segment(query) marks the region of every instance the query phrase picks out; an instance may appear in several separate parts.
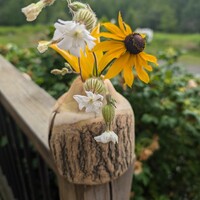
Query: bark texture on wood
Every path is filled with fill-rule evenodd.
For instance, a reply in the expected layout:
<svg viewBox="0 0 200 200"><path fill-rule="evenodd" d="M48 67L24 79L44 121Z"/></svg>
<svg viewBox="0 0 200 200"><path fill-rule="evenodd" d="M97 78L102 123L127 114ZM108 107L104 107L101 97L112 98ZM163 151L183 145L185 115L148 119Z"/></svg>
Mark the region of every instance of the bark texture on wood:
<svg viewBox="0 0 200 200"><path fill-rule="evenodd" d="M126 172L130 165L132 165L134 158L134 119L132 110L127 100L115 91L110 82L107 83L107 87L113 97L117 102L116 115L113 124L113 129L115 133L117 133L119 139L119 143L115 144L111 142L106 144L98 143L93 138L101 134L105 131L105 124L101 115L97 116L93 114L83 112L78 110L77 104L72 97L75 94L83 93L82 84L79 80L76 80L70 91L58 100L55 110L54 117L52 121L49 140L50 148L57 167L60 174L70 182L78 184L96 185L108 182L117 178Z"/></svg>

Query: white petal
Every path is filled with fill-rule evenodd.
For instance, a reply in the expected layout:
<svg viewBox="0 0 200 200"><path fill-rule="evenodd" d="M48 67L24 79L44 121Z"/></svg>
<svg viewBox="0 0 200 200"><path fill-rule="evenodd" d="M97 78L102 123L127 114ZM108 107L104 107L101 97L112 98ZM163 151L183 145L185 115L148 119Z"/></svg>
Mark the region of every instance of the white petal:
<svg viewBox="0 0 200 200"><path fill-rule="evenodd" d="M52 40L57 40L63 37L63 33L61 32L59 31L61 30L56 29L53 36Z"/></svg>
<svg viewBox="0 0 200 200"><path fill-rule="evenodd" d="M76 55L74 56L80 57L80 48L73 47L72 46L69 50L71 54Z"/></svg>
<svg viewBox="0 0 200 200"><path fill-rule="evenodd" d="M89 105L87 106L85 111L88 113L89 112L96 112L96 111L92 105Z"/></svg>
<svg viewBox="0 0 200 200"><path fill-rule="evenodd" d="M79 105L79 110L82 110L85 106L86 105L82 102L80 102Z"/></svg>
<svg viewBox="0 0 200 200"><path fill-rule="evenodd" d="M103 103L100 101L95 101L94 103L93 101L93 106L98 108L98 109L102 107Z"/></svg>
<svg viewBox="0 0 200 200"><path fill-rule="evenodd" d="M76 103L81 103L82 102L82 98L81 97L83 96L79 95L74 95L73 98L78 102Z"/></svg>
<svg viewBox="0 0 200 200"><path fill-rule="evenodd" d="M94 94L94 97L93 97L95 101L97 100L101 100L102 101L103 100L103 96L99 94Z"/></svg>
<svg viewBox="0 0 200 200"><path fill-rule="evenodd" d="M98 142L105 143L111 142L115 143L113 144L118 143L118 136L112 131L106 131L99 136L94 137L94 139Z"/></svg>
<svg viewBox="0 0 200 200"><path fill-rule="evenodd" d="M88 97L93 99L94 95L93 92L89 91L85 91L85 92Z"/></svg>
<svg viewBox="0 0 200 200"><path fill-rule="evenodd" d="M72 44L72 40L70 38L68 41L66 37L63 39L58 43L57 42L58 47L62 49L67 51L68 50L71 48Z"/></svg>
<svg viewBox="0 0 200 200"><path fill-rule="evenodd" d="M89 50L93 49L94 45L95 47L95 42L91 41L86 41L89 49L91 49Z"/></svg>

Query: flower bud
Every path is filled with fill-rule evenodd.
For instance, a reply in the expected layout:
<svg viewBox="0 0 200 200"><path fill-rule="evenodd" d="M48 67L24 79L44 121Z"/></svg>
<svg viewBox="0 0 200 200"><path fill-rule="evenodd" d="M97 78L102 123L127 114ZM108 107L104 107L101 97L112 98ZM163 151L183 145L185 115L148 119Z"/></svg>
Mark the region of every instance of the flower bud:
<svg viewBox="0 0 200 200"><path fill-rule="evenodd" d="M76 12L80 9L86 9L87 7L87 5L80 2L74 1L76 2L73 2L69 4L68 5L69 9L74 12Z"/></svg>
<svg viewBox="0 0 200 200"><path fill-rule="evenodd" d="M90 78L86 80L84 84L84 90L87 91L92 91L94 93L99 94L103 94L101 95L105 94L106 89L104 84L102 80L98 78Z"/></svg>
<svg viewBox="0 0 200 200"><path fill-rule="evenodd" d="M51 46L52 42L53 41L39 41L39 43L37 47L38 51L41 53L42 53L46 52L50 44Z"/></svg>
<svg viewBox="0 0 200 200"><path fill-rule="evenodd" d="M59 75L63 72L62 71L58 69L55 69L51 70L51 73L55 75Z"/></svg>
<svg viewBox="0 0 200 200"><path fill-rule="evenodd" d="M69 71L69 69L65 67L64 68L60 69L62 70L56 69L51 70L51 73L55 75L62 75L63 76L69 73L71 73L71 71Z"/></svg>
<svg viewBox="0 0 200 200"><path fill-rule="evenodd" d="M69 73L69 70L65 67L66 68L62 68L61 73L62 76L67 75L65 74Z"/></svg>
<svg viewBox="0 0 200 200"><path fill-rule="evenodd" d="M55 1L56 0L43 0L44 3L49 6L53 4Z"/></svg>
<svg viewBox="0 0 200 200"><path fill-rule="evenodd" d="M33 3L21 9L21 11L25 14L27 22L28 21L34 21L42 10L46 5L43 1L40 1L36 3Z"/></svg>
<svg viewBox="0 0 200 200"><path fill-rule="evenodd" d="M96 26L97 20L95 13L90 9L88 8L84 8L86 9L79 9L74 15L73 20L77 22L81 23L85 25L86 29L90 31Z"/></svg>
<svg viewBox="0 0 200 200"><path fill-rule="evenodd" d="M102 114L104 119L106 123L106 125L110 125L112 122L115 116L115 109L112 104L109 104L105 105L102 109Z"/></svg>

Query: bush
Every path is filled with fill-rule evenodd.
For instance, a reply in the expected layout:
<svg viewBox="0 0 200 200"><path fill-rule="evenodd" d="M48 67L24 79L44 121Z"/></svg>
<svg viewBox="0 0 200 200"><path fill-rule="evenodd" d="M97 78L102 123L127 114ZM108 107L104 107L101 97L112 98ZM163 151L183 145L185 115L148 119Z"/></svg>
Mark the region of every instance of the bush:
<svg viewBox="0 0 200 200"><path fill-rule="evenodd" d="M200 80L185 72L179 67L172 63L173 57L160 53L167 62L154 70L151 77L151 83L146 85L136 80L132 89L123 90L118 84L114 86L128 99L132 106L135 113L136 143L136 152L141 174L138 174L138 164L136 167L136 174L133 179L133 184L132 188L133 192L134 200L144 200L148 199L163 200L196 200L200 199L200 193L199 189L200 185L200 133L200 106L199 102L200 92L200 88L198 85ZM158 147L157 141L159 137L160 149L154 152Z"/></svg>
<svg viewBox="0 0 200 200"><path fill-rule="evenodd" d="M170 54L162 51L161 57L165 62L151 73L151 83L146 85L136 79L132 89L128 88L124 89L120 83L113 80L114 87L128 99L132 106L135 113L136 141L136 148L137 160L135 163L135 174L133 178L132 193L134 200L192 200L196 200L200 199L200 172L199 168L200 164L200 106L199 102L200 90L199 86L200 81L192 75L186 73L174 63L180 53ZM63 59L54 52L47 53L40 55L33 49L20 50L15 46L1 48L0 52L16 66L22 71L28 73L32 79L56 98L66 91L74 77L70 75L64 77L56 77L50 74L50 70L56 67L62 67L63 63Z"/></svg>
<svg viewBox="0 0 200 200"><path fill-rule="evenodd" d="M50 51L43 53L45 54L41 54L37 51L38 50L33 48L27 49L21 49L17 46L13 44L8 44L8 45L0 47L0 53L22 72L25 73L30 76L31 79L35 82L41 87L45 89L49 94L56 98L57 98L67 91L70 85L71 81L74 77L74 75L72 74L64 77L60 76L56 76L50 73L52 69L56 68L60 68L64 67L64 63L62 58L52 50L53 51L49 50Z"/></svg>

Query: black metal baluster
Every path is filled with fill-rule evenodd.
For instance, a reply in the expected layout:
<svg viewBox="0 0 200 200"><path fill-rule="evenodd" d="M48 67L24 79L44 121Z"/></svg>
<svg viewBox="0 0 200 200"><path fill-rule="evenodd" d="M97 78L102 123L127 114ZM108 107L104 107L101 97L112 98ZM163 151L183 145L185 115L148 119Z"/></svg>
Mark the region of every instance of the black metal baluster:
<svg viewBox="0 0 200 200"><path fill-rule="evenodd" d="M35 182L33 181L35 177L34 174L32 165L31 160L32 156L30 151L30 147L31 148L27 139L23 134L22 137L24 148L24 156L27 162L27 177L30 190L30 196L31 200L36 200L35 195L35 189L33 184Z"/></svg>
<svg viewBox="0 0 200 200"><path fill-rule="evenodd" d="M44 183L46 198L47 200L51 200L50 185L49 176L49 172L47 166L41 158L41 160L43 169Z"/></svg>
<svg viewBox="0 0 200 200"><path fill-rule="evenodd" d="M7 128L8 124L6 120L7 116L7 114L3 108L4 107L0 106L1 113L0 115L0 119L2 126L2 132L7 135L6 136L8 140L8 145L4 148L2 150L1 164L2 162L4 166L3 169L3 171L5 174L7 178L8 182L12 189L14 193L15 197L17 197L21 199L20 188L20 183L18 182L19 178L18 173L16 167L15 157L14 156L12 147L11 142L9 139L8 134Z"/></svg>
<svg viewBox="0 0 200 200"><path fill-rule="evenodd" d="M15 150L16 166L18 170L19 176L21 184L21 191L23 195L23 200L29 200L26 188L26 183L24 175L24 170L25 170L23 166L22 162L20 158L19 146L19 142L17 145L18 139L19 138L16 138L17 131L16 130L15 124L12 118L8 118L8 122L10 125L8 128L8 134L11 140L11 142L13 146L14 152Z"/></svg>

